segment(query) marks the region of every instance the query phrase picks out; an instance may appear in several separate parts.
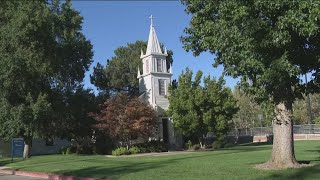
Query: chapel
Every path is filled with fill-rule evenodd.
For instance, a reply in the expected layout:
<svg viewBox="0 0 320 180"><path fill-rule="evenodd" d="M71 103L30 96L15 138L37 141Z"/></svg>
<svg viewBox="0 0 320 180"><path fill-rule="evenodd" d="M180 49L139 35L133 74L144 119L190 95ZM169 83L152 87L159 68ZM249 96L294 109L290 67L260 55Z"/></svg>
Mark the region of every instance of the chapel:
<svg viewBox="0 0 320 180"><path fill-rule="evenodd" d="M158 140L162 140L166 143L171 147L177 146L177 139L174 130L173 122L171 118L164 113L167 109L168 111L169 103L167 96L168 96L168 88L172 81L172 65L168 63L166 59L168 55L165 47L162 51L154 26L153 21L153 17L151 14L150 18L151 20L149 36L147 46L145 53L141 50L141 57L143 68L141 73L139 69L138 70L137 78L139 79L139 86L140 98L144 101L152 106L156 111L158 116L158 120L156 128L155 137Z"/></svg>

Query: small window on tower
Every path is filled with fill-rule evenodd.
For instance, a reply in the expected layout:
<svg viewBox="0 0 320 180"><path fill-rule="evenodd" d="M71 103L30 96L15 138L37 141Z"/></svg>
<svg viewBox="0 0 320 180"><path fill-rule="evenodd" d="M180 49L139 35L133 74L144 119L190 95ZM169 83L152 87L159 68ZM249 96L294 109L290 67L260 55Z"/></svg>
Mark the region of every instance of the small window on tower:
<svg viewBox="0 0 320 180"><path fill-rule="evenodd" d="M157 72L163 72L162 64L162 60L161 59L157 59Z"/></svg>
<svg viewBox="0 0 320 180"><path fill-rule="evenodd" d="M165 80L161 79L159 81L159 95L163 95L164 97L165 93Z"/></svg>
<svg viewBox="0 0 320 180"><path fill-rule="evenodd" d="M146 73L149 73L149 60L146 60Z"/></svg>

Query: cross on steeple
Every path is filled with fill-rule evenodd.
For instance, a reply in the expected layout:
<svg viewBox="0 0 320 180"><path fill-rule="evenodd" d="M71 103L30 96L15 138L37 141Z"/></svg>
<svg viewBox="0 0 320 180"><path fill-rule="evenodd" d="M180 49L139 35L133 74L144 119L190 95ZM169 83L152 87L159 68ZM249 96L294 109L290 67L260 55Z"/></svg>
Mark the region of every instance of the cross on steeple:
<svg viewBox="0 0 320 180"><path fill-rule="evenodd" d="M153 26L153 20L154 18L152 14L149 18L151 19L151 26Z"/></svg>

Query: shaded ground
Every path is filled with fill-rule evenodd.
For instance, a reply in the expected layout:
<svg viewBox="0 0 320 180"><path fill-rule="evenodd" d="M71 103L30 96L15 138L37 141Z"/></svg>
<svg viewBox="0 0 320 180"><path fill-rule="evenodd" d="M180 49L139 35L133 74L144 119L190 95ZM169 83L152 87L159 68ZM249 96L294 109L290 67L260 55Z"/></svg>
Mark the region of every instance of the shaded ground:
<svg viewBox="0 0 320 180"><path fill-rule="evenodd" d="M73 175L84 177L108 178L117 179L257 179L291 179L318 179L320 176L320 141L300 141L295 142L296 156L299 161L309 161L316 165L309 168L282 170L283 171L265 171L253 169L254 165L267 161L271 154L271 145L263 143L257 144L248 144L234 147L217 151L201 152L195 152L187 154L182 154L166 156L126 157L114 158L103 156L87 156L65 155L35 156L28 160L11 163L4 159L0 159L0 164L5 165L17 170L45 172L60 174Z"/></svg>

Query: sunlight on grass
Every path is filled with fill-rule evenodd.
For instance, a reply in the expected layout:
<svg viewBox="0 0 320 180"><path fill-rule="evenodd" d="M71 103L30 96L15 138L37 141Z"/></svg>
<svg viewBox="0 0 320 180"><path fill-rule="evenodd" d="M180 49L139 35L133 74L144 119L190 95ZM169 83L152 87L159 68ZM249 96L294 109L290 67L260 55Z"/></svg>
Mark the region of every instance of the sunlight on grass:
<svg viewBox="0 0 320 180"><path fill-rule="evenodd" d="M192 153L190 154L176 155L157 157L143 157L113 158L97 155L88 156L66 155L57 155L35 156L28 160L11 163L4 158L0 159L0 164L5 165L17 170L45 172L90 177L120 179L303 179L317 179L320 175L320 166L319 162L320 158L320 141L300 141L295 142L296 156L298 160L304 160L316 164L314 167L301 169L292 169L281 171L264 171L253 169L253 165L267 161L271 154L271 145L260 144L258 145L244 145L216 151Z"/></svg>

